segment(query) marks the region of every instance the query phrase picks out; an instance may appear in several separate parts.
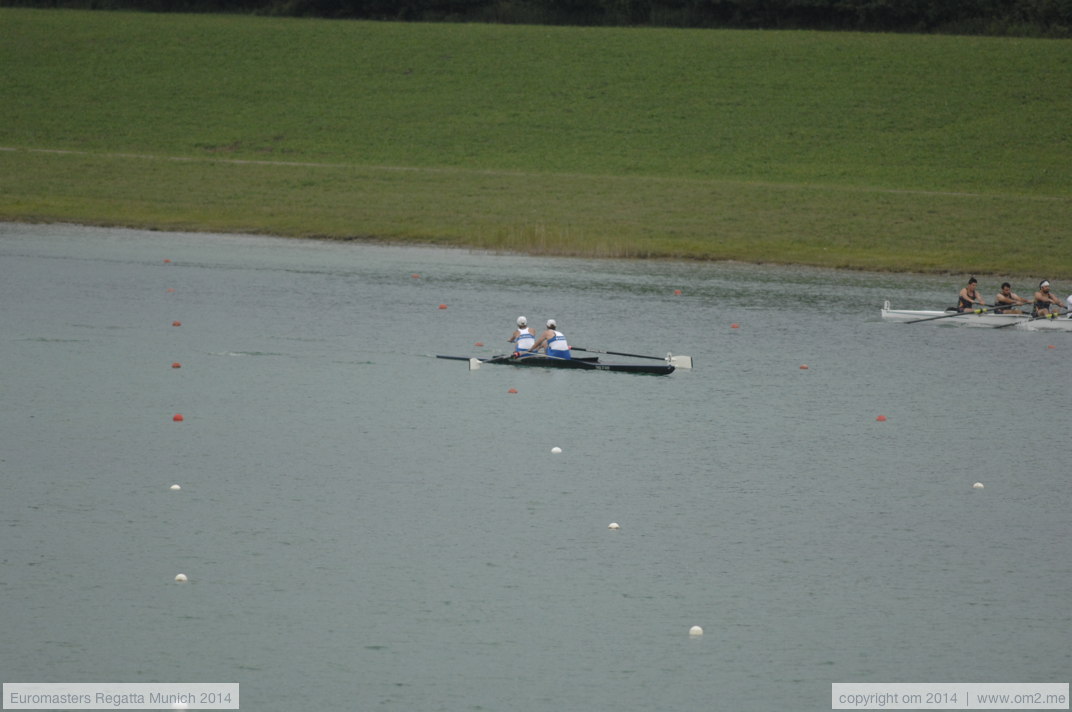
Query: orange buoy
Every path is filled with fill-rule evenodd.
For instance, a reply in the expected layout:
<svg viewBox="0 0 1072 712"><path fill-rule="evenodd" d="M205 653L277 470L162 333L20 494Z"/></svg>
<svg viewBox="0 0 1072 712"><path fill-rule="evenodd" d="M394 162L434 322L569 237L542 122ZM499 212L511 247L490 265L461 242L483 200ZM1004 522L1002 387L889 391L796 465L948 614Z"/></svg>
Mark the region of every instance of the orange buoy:
<svg viewBox="0 0 1072 712"><path fill-rule="evenodd" d="M179 321L173 321L172 324L173 327L177 327L181 326L181 322Z"/></svg>
<svg viewBox="0 0 1072 712"><path fill-rule="evenodd" d="M483 347L485 343L477 341L479 342L475 342L474 346L479 347Z"/></svg>
<svg viewBox="0 0 1072 712"><path fill-rule="evenodd" d="M677 296L681 295L682 293L683 292L679 289L675 289L674 291L674 295Z"/></svg>
<svg viewBox="0 0 1072 712"><path fill-rule="evenodd" d="M1056 349L1056 346L1051 344L1047 346L1047 349Z"/></svg>
<svg viewBox="0 0 1072 712"><path fill-rule="evenodd" d="M801 370L808 370L809 368L809 366L805 364L803 364L799 366L800 371Z"/></svg>
<svg viewBox="0 0 1072 712"><path fill-rule="evenodd" d="M516 388L510 388L508 391L508 393L513 394L517 394L518 392Z"/></svg>
<svg viewBox="0 0 1072 712"><path fill-rule="evenodd" d="M441 310L443 310L447 309L447 305L445 304L439 304L438 308Z"/></svg>
<svg viewBox="0 0 1072 712"><path fill-rule="evenodd" d="M735 323L730 324L730 328L735 329L739 328L739 324Z"/></svg>
<svg viewBox="0 0 1072 712"><path fill-rule="evenodd" d="M173 362L171 365L172 369L177 369L181 368L181 363L177 362Z"/></svg>
<svg viewBox="0 0 1072 712"><path fill-rule="evenodd" d="M884 415L879 415L876 417L876 421L881 422L886 422L888 418Z"/></svg>
<svg viewBox="0 0 1072 712"><path fill-rule="evenodd" d="M165 264L170 264L171 262L171 260L166 258L163 260Z"/></svg>
<svg viewBox="0 0 1072 712"><path fill-rule="evenodd" d="M415 279L419 279L420 277L420 275L416 273L412 273L414 274L411 274L411 278Z"/></svg>
<svg viewBox="0 0 1072 712"><path fill-rule="evenodd" d="M176 290L173 288L167 288L166 292L167 291L169 293L174 293Z"/></svg>
<svg viewBox="0 0 1072 712"><path fill-rule="evenodd" d="M173 417L173 421L176 422L183 422L184 418L182 414L175 414Z"/></svg>

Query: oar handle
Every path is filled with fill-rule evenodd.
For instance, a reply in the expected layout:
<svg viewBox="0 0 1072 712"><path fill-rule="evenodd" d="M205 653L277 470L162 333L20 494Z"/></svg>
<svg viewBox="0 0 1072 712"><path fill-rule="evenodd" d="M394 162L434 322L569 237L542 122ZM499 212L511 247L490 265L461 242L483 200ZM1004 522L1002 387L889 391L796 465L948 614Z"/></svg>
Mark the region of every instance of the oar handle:
<svg viewBox="0 0 1072 712"><path fill-rule="evenodd" d="M1043 315L1038 315L1033 317L1028 321L1033 321L1039 319L1050 319L1069 314L1072 310L1071 308L1066 308L1056 313L1051 313Z"/></svg>
<svg viewBox="0 0 1072 712"><path fill-rule="evenodd" d="M961 311L955 311L951 313L937 316L907 321L903 323L909 324L924 322L968 314L980 314L1001 308L1010 308L1018 305L995 305L982 309L976 309Z"/></svg>
<svg viewBox="0 0 1072 712"><path fill-rule="evenodd" d="M574 346L570 346L571 350L575 350L593 353L598 353L610 355L624 356L638 358L650 359L662 361L667 361L666 357L660 357L641 355L628 353L609 351L590 349Z"/></svg>
<svg viewBox="0 0 1072 712"><path fill-rule="evenodd" d="M1004 328L1034 321L1040 319L1055 318L1067 314L1072 310L1066 309L1056 314L1052 314L1040 315L1032 317L1023 321L1017 321L992 327L996 329Z"/></svg>

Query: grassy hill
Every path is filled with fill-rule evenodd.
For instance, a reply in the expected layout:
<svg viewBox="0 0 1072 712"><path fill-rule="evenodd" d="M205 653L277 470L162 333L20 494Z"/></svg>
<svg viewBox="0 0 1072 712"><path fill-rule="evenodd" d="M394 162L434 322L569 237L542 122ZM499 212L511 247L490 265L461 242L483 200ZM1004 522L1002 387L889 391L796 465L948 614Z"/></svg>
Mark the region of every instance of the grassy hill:
<svg viewBox="0 0 1072 712"><path fill-rule="evenodd" d="M0 9L0 188L0 218L423 242L553 254L747 260L875 269L1072 276L1072 41L872 34L379 23L246 17Z"/></svg>

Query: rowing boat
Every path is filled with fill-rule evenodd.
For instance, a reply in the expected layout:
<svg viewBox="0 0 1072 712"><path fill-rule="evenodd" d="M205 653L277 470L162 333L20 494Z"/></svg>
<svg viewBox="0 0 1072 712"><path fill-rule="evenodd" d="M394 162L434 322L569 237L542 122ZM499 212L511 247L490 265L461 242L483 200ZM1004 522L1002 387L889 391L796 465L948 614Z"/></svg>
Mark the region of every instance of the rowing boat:
<svg viewBox="0 0 1072 712"><path fill-rule="evenodd" d="M1072 319L1067 316L1034 318L1027 314L994 313L990 311L958 313L930 310L909 310L891 309L888 299L881 310L882 320L896 322L909 322L925 320L929 323L937 325L995 328L1005 327L1033 331L1063 331L1072 332Z"/></svg>
<svg viewBox="0 0 1072 712"><path fill-rule="evenodd" d="M598 357L579 357L565 359L536 355L523 356L515 358L508 355L483 359L460 356L437 355L437 358L469 361L471 370L483 364L501 364L517 366L606 371L654 375L668 375L676 369L671 362L656 364L612 363L601 363Z"/></svg>

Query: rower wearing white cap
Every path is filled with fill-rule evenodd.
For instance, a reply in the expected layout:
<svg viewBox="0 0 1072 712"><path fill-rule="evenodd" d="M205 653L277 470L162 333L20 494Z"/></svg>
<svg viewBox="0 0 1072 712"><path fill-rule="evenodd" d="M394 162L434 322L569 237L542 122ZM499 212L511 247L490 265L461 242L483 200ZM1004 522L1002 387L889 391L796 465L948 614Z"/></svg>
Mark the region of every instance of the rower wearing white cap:
<svg viewBox="0 0 1072 712"><path fill-rule="evenodd" d="M531 350L535 340L535 330L527 325L527 320L525 316L519 316L516 321L518 327L507 341L515 344L515 349L514 354L517 355L522 352Z"/></svg>
<svg viewBox="0 0 1072 712"><path fill-rule="evenodd" d="M547 330L543 332L533 346L531 351L536 352L546 344L546 355L550 357L565 359L571 359L570 349L565 336L561 332L557 330L557 324L554 319L550 319L546 322Z"/></svg>
<svg viewBox="0 0 1072 712"><path fill-rule="evenodd" d="M1039 289L1034 296L1034 300L1035 316L1058 315L1062 309L1066 309L1067 305L1050 292L1050 284L1047 280L1043 280L1039 285Z"/></svg>

